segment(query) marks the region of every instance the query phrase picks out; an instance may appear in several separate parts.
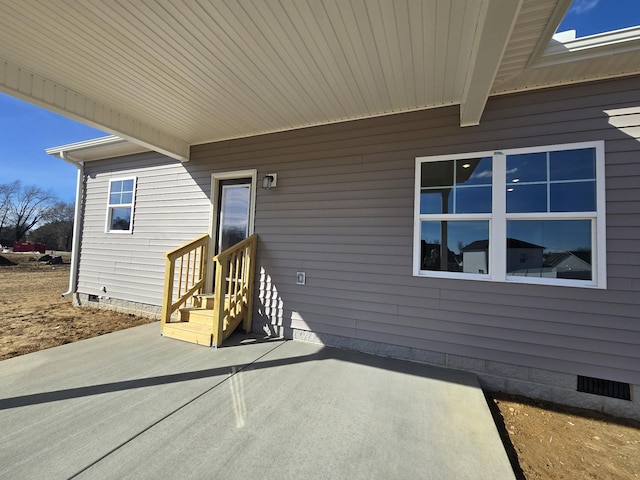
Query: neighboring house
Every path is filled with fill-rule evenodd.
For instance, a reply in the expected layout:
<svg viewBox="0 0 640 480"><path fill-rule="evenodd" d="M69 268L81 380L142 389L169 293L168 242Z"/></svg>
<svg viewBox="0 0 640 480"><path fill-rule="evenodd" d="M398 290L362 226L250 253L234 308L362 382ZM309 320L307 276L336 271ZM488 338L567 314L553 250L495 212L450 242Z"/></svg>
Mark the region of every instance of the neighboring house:
<svg viewBox="0 0 640 480"><path fill-rule="evenodd" d="M640 29L628 29L617 43L609 36L549 43L568 1L519 1L465 2L466 13L452 6L442 32L464 32L444 50L415 47L430 25L427 13L417 21L397 2L348 3L354 9L316 11L311 1L290 17L300 20L287 34L304 36L302 25L331 45L300 52L267 32L280 32L286 16L267 12L254 26L295 60L274 56L254 57L245 49L239 67L223 38L217 51L240 76L225 84L225 69L216 70L216 84L208 91L192 84L207 80L198 68L181 78L180 99L169 89L180 68L141 81L147 91L130 82L122 93L111 88L119 78L110 70L104 83L79 71L78 87L102 96L108 116L53 100L49 104L130 139L113 137L48 149L49 153L79 165L78 266L71 287L76 303L160 315L166 252L204 233L212 236L211 248L235 235L258 234L253 331L473 371L487 388L588 407L640 419L640 188ZM343 47L342 68L313 70ZM199 44L176 43L165 54L169 63L174 49L200 56ZM136 117L128 99L148 123L112 121L121 110ZM139 16L127 20L155 42L161 39ZM446 246L447 261L429 269L427 255ZM369 10L369 28L350 15L376 4L386 15ZM4 83L5 91L38 100L38 94ZM275 87L284 77L297 79L288 96ZM360 30L339 30L337 18L360 25ZM566 252L577 257L556 261L542 252ZM155 89L166 99L166 116L154 102ZM554 275L521 275L528 269L554 269ZM396 29L385 23L396 7L396 22L409 22ZM43 69L49 76L74 81L63 72ZM128 58L121 59L126 75L133 71ZM253 69L262 73L261 82L253 83ZM267 48L253 36L252 49ZM576 266L582 273L576 277L565 273ZM382 103L367 111L367 105L382 97ZM397 34L377 37L378 29ZM161 34L178 40L169 28ZM350 70L357 78L341 80Z"/></svg>
<svg viewBox="0 0 640 480"><path fill-rule="evenodd" d="M562 252L546 255L545 262L555 274L555 277L562 278L586 279L591 277L592 268L590 258L590 252L583 252L578 251L574 252Z"/></svg>

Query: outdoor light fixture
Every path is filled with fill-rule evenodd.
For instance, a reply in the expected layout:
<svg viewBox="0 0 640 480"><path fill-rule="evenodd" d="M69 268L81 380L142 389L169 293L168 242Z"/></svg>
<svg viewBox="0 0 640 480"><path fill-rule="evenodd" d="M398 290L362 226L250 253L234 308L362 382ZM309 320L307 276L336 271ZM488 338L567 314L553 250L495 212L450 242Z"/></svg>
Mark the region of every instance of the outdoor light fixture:
<svg viewBox="0 0 640 480"><path fill-rule="evenodd" d="M277 186L277 174L273 173L264 176L262 180L262 188L265 189L270 189Z"/></svg>
<svg viewBox="0 0 640 480"><path fill-rule="evenodd" d="M470 167L471 165L470 163L466 163L461 166L466 169Z"/></svg>

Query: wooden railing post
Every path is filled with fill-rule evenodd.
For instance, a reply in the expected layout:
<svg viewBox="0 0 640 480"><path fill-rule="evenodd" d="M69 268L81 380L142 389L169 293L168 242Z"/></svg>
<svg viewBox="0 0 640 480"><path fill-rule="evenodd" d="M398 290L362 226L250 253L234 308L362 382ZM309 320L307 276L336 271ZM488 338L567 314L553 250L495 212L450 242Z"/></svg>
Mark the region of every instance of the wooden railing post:
<svg viewBox="0 0 640 480"><path fill-rule="evenodd" d="M220 261L216 260L216 269L215 296L215 303L217 307L215 311L213 331L213 343L215 347L220 346L223 340L226 307L226 302L227 284L226 279L229 272L228 263L226 260Z"/></svg>
<svg viewBox="0 0 640 480"><path fill-rule="evenodd" d="M247 297L247 310L242 327L246 333L251 332L251 327L253 323L253 284L255 277L255 272L256 252L258 244L257 239L248 246L249 254L245 259L247 275L247 288L245 294Z"/></svg>
<svg viewBox="0 0 640 480"><path fill-rule="evenodd" d="M163 299L161 318L161 331L165 324L170 321L171 313L171 308L173 293L173 283L175 271L175 263L167 258L166 260L165 275Z"/></svg>

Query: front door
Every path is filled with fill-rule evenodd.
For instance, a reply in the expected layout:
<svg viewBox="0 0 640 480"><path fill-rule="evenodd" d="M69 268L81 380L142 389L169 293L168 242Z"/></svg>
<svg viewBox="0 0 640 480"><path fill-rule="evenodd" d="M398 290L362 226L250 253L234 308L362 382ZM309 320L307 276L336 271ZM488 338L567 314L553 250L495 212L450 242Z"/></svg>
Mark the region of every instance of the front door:
<svg viewBox="0 0 640 480"><path fill-rule="evenodd" d="M229 248L248 237L250 233L251 205L251 194L252 178L241 178L239 179L227 179L219 181L218 208L218 212L217 216L218 220L217 232L216 253L219 253Z"/></svg>
<svg viewBox="0 0 640 480"><path fill-rule="evenodd" d="M211 227L211 241L208 249L213 253L210 258L246 238L254 233L254 217L255 207L257 170L250 170L213 173L211 179L211 200L212 204ZM207 283L206 288L209 292L213 291L214 271L213 262L208 262L207 271Z"/></svg>

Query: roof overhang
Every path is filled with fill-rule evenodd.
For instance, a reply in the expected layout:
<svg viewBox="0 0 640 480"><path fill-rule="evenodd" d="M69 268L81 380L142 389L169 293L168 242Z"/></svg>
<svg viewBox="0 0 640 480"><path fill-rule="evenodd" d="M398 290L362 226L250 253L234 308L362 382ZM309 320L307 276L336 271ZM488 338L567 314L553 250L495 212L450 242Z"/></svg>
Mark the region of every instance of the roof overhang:
<svg viewBox="0 0 640 480"><path fill-rule="evenodd" d="M294 2L189 2L170 0L160 2L68 2L61 0L3 0L0 4L0 90L181 161L187 161L193 145L358 119L444 106L460 106L460 125L477 125L490 95L640 73L640 46L624 38L616 46L598 47L603 54L595 58L576 44L564 43L560 53L549 42L572 0L489 0L467 1L436 0L408 1L382 0L298 0Z"/></svg>
<svg viewBox="0 0 640 480"><path fill-rule="evenodd" d="M149 151L150 149L117 136L112 135L99 138L46 149L47 154L70 161L74 163L83 163L98 160L135 154Z"/></svg>

